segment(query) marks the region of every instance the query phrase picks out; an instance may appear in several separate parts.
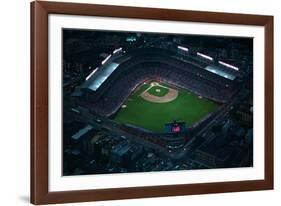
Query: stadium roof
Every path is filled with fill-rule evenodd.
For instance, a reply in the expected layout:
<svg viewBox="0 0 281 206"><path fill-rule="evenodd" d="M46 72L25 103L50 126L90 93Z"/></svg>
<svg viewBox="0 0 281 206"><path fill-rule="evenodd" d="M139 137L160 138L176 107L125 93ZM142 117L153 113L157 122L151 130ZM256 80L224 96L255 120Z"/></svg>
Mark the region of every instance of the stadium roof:
<svg viewBox="0 0 281 206"><path fill-rule="evenodd" d="M94 128L90 125L87 125L87 126L80 130L72 136L72 139L78 140L78 139L92 129Z"/></svg>
<svg viewBox="0 0 281 206"><path fill-rule="evenodd" d="M114 50L112 54L109 55L102 61L100 66L95 69L86 77L86 81L82 84L81 88L87 88L93 91L96 91L117 68L120 64L130 59L132 57L127 55L124 56L123 53L126 52L121 49L123 48L119 48Z"/></svg>
<svg viewBox="0 0 281 206"><path fill-rule="evenodd" d="M84 83L83 88L87 88L93 91L96 91L103 83L113 72L119 65L120 64L113 62L109 62L111 63L103 64L105 65L97 69L97 71Z"/></svg>
<svg viewBox="0 0 281 206"><path fill-rule="evenodd" d="M204 68L206 70L213 73L225 78L232 80L233 80L237 77L235 75L231 74L229 73L231 72L228 72L224 70L223 70L220 68L212 65L208 65L208 66Z"/></svg>

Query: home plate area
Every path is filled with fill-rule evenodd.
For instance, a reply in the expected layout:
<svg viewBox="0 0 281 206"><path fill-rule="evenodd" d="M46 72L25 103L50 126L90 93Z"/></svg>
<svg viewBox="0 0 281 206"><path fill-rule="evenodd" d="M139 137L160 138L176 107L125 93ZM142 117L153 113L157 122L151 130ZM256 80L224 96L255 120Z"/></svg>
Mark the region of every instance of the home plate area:
<svg viewBox="0 0 281 206"><path fill-rule="evenodd" d="M178 95L178 90L164 86L157 82L151 82L149 87L139 95L146 100L150 102L159 103L165 103L170 102L176 99Z"/></svg>

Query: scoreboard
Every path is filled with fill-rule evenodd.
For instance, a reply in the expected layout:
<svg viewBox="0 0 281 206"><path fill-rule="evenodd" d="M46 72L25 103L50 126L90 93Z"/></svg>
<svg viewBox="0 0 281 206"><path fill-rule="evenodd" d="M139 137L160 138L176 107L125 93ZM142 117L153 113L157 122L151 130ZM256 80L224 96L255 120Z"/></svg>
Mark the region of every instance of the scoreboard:
<svg viewBox="0 0 281 206"><path fill-rule="evenodd" d="M165 132L168 133L175 133L175 134L179 133L186 132L187 128L186 123L184 122L172 121L174 122L166 123L165 126Z"/></svg>

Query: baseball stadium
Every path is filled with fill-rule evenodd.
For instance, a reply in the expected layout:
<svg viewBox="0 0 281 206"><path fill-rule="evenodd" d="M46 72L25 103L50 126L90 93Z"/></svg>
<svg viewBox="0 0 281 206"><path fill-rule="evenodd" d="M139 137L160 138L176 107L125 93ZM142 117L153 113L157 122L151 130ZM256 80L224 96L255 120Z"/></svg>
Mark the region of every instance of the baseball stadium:
<svg viewBox="0 0 281 206"><path fill-rule="evenodd" d="M252 46L253 40L249 38L224 37L132 32L126 32L64 29L63 36L63 169L65 175L123 173L130 172L165 171L189 169L248 167L253 165L253 59Z"/></svg>
<svg viewBox="0 0 281 206"><path fill-rule="evenodd" d="M205 124L224 108L237 91L237 81L241 76L239 69L231 65L215 63L212 58L202 53L191 51L185 47L174 44L171 48L150 47L146 47L131 49L128 51L122 48L115 48L111 54L107 55L100 65L89 74L81 85L77 87L73 95L79 98L79 104L86 108L93 114L107 119L106 122L113 125L118 124L118 129L137 137L145 137L145 139L153 142L157 141L161 145L174 145L183 146L187 138L195 135L200 129Z"/></svg>

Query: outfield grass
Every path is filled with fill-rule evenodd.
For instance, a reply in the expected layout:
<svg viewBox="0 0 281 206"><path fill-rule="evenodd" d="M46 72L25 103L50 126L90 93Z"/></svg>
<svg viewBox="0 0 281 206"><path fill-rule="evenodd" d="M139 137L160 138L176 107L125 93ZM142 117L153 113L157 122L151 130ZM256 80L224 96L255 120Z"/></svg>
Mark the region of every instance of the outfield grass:
<svg viewBox="0 0 281 206"><path fill-rule="evenodd" d="M131 94L125 103L126 107L125 108L121 108L115 117L114 120L120 123L126 123L130 124L150 130L156 132L160 132L164 131L164 124L175 120L180 121L186 122L188 126L190 126L211 112L215 111L219 105L214 102L209 100L205 98L200 98L192 92L182 89L178 89L179 93L177 98L171 102L165 103L155 103L145 100L139 95L144 91L149 88L149 84L144 84L137 88L135 92ZM153 88L159 86L154 86Z"/></svg>

